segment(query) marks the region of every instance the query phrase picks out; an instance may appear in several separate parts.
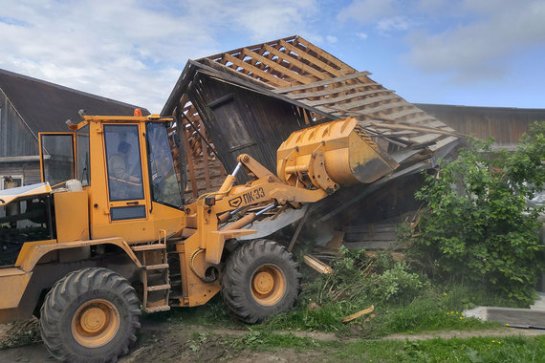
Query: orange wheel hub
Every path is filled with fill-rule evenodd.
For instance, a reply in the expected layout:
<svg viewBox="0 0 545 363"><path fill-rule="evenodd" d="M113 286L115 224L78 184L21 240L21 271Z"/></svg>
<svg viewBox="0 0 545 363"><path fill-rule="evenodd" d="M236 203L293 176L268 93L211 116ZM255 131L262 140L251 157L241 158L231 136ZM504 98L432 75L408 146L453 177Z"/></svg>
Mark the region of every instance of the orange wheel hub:
<svg viewBox="0 0 545 363"><path fill-rule="evenodd" d="M118 309L109 301L102 299L94 299L86 302L78 308L72 320L72 334L75 340L81 345L87 348L95 348L103 346L109 343L118 333L120 326L120 317Z"/></svg>
<svg viewBox="0 0 545 363"><path fill-rule="evenodd" d="M266 306L272 306L278 303L283 297L286 291L286 279L282 271L276 265L265 265L258 268L254 273L251 280L251 290L253 298L260 304Z"/></svg>

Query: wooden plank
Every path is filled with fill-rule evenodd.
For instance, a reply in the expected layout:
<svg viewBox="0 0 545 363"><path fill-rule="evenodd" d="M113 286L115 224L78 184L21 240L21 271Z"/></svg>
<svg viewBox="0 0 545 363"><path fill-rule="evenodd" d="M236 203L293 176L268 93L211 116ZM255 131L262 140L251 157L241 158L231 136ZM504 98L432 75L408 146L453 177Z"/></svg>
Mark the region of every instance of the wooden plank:
<svg viewBox="0 0 545 363"><path fill-rule="evenodd" d="M313 80L307 77L302 76L296 72L292 71L287 68L280 65L272 60L260 55L259 54L245 48L244 47L243 52L246 56L249 56L253 59L260 62L265 65L277 71L283 75L292 79L298 82L305 84L311 83Z"/></svg>
<svg viewBox="0 0 545 363"><path fill-rule="evenodd" d="M209 168L208 161L209 163L208 156L209 151L208 148L208 144L201 137L201 147L203 151L202 159L204 166L204 172L206 187L207 189L211 187L211 183L210 179ZM207 135L205 126L203 122L199 122L199 128L202 135Z"/></svg>
<svg viewBox="0 0 545 363"><path fill-rule="evenodd" d="M333 269L328 265L324 263L316 258L310 255L305 255L304 254L303 259L306 265L318 272L322 274L329 274L333 273Z"/></svg>
<svg viewBox="0 0 545 363"><path fill-rule="evenodd" d="M195 198L198 196L197 184L195 178L195 167L194 165L192 152L186 152L187 165L189 170L190 178L192 189L192 193ZM183 131L182 140L184 144L184 147L186 150L190 150L188 138L188 133Z"/></svg>
<svg viewBox="0 0 545 363"><path fill-rule="evenodd" d="M296 37L295 41L304 45L306 48L311 50L317 54L321 57L336 65L339 69L343 71L343 73L350 73L356 71L356 70L329 53L317 47L313 44L309 42L305 39L301 37Z"/></svg>
<svg viewBox="0 0 545 363"><path fill-rule="evenodd" d="M253 73L255 75L265 79L277 87L289 87L290 83L274 76L257 68L252 65L232 56L228 54L224 54L224 59L248 71Z"/></svg>
<svg viewBox="0 0 545 363"><path fill-rule="evenodd" d="M361 310L357 312L347 316L342 319L342 322L346 324L356 319L366 315L371 314L374 310L375 309L374 305L371 305L371 306L365 309Z"/></svg>
<svg viewBox="0 0 545 363"><path fill-rule="evenodd" d="M348 72L343 72L334 68L323 62L317 58L305 52L301 49L294 46L294 45L290 44L285 41L281 40L279 44L285 48L285 49L295 53L300 57L298 58L304 59L308 61L318 67L334 76L342 76Z"/></svg>
<svg viewBox="0 0 545 363"><path fill-rule="evenodd" d="M271 54L275 55L281 59L288 62L293 65L299 68L303 72L309 73L316 77L320 79L325 79L330 78L328 74L323 73L309 65L302 62L288 54L281 51L271 46L264 44L264 49Z"/></svg>
<svg viewBox="0 0 545 363"><path fill-rule="evenodd" d="M380 84L372 82L374 83L365 83L351 84L339 87L328 87L322 90L303 93L299 93L287 94L290 98L298 100L298 99L319 97L323 96L336 94L341 93L352 90L357 91L362 89L366 89L370 87L380 87L374 89L385 89Z"/></svg>
<svg viewBox="0 0 545 363"><path fill-rule="evenodd" d="M455 131L445 130L434 128L430 128L422 126L416 126L404 124L388 123L370 122L371 125L378 128L382 128L398 130L404 130L417 131L426 133L430 133L446 135L455 135Z"/></svg>
<svg viewBox="0 0 545 363"><path fill-rule="evenodd" d="M364 91L360 92L345 94L341 96L329 98L324 98L314 101L309 101L303 100L304 103L310 106L324 105L326 104L335 103L352 99L364 96L370 96L368 95L387 93L391 95L392 91L385 89L380 89L378 90ZM343 105L338 105L341 106Z"/></svg>
<svg viewBox="0 0 545 363"><path fill-rule="evenodd" d="M241 72L238 72L227 66L219 62L215 62L209 59L203 58L203 63L212 68L220 71L229 73L229 74L237 77L241 77L245 80L264 88L268 90L274 89L277 87L270 84L246 74Z"/></svg>
<svg viewBox="0 0 545 363"><path fill-rule="evenodd" d="M344 104L337 104L335 105L337 109L350 110L354 108L371 105L376 103L390 100L394 100L398 99L398 95L391 94L386 96L372 97L367 98ZM406 103L402 104L405 105Z"/></svg>
<svg viewBox="0 0 545 363"><path fill-rule="evenodd" d="M400 118L409 116L414 115L419 113L423 113L423 117L424 115L426 120L432 118L430 115L426 114L421 110L415 107L412 107L412 108L395 113L389 115L389 119L396 120ZM408 122L410 121L406 121L404 122Z"/></svg>
<svg viewBox="0 0 545 363"><path fill-rule="evenodd" d="M402 248L394 241L389 242L383 241L368 241L366 242L345 242L344 245L349 249L354 249L377 250L394 250Z"/></svg>
<svg viewBox="0 0 545 363"><path fill-rule="evenodd" d="M369 74L368 72L359 72L337 77L328 79L307 84L288 87L284 87L278 90L276 90L273 92L283 94L291 92L319 87L336 83L360 77L363 77Z"/></svg>
<svg viewBox="0 0 545 363"><path fill-rule="evenodd" d="M359 110L358 111L364 112L365 115L371 115L377 113L395 108L410 106L407 102L403 101L398 101L400 102L395 102L387 104L377 106L377 107L370 108Z"/></svg>
<svg viewBox="0 0 545 363"><path fill-rule="evenodd" d="M438 150L447 145L456 141L459 138L452 136L451 136L444 138L440 139L437 143L429 147L429 149L433 151Z"/></svg>

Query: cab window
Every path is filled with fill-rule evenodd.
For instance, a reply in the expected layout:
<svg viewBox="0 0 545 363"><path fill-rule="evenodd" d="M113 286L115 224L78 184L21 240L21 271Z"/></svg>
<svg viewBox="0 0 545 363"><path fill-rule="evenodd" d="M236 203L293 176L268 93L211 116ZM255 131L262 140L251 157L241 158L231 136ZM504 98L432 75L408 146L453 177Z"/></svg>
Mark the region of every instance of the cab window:
<svg viewBox="0 0 545 363"><path fill-rule="evenodd" d="M182 195L179 181L176 174L172 154L170 149L166 125L162 123L148 123L147 128L147 133L149 149L149 159L151 171L153 200L157 202L179 208L182 207Z"/></svg>
<svg viewBox="0 0 545 363"><path fill-rule="evenodd" d="M110 201L133 200L137 200L144 199L142 180L142 176L141 159L137 125L105 125L104 130L107 162L109 193Z"/></svg>

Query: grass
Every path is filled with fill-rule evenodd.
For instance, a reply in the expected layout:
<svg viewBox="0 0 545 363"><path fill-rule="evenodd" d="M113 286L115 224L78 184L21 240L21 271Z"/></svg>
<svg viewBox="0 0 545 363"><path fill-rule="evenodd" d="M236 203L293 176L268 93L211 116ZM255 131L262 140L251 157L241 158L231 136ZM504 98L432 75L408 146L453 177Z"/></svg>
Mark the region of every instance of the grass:
<svg viewBox="0 0 545 363"><path fill-rule="evenodd" d="M545 362L545 337L526 338L516 337L507 338L480 338L458 339L435 339L431 340L406 342L394 341L364 341L346 344L340 349L335 349L331 356L336 360L346 362L456 362L467 362L472 363L483 362Z"/></svg>
<svg viewBox="0 0 545 363"><path fill-rule="evenodd" d="M225 338L224 343L236 351L240 352L244 350L263 351L275 351L289 349L302 353L310 351L319 353L329 361L334 362L465 362L473 363L498 362L545 362L545 337L533 337L529 338L517 337L492 338L482 337L462 339L434 339L419 341L361 340L355 342L351 341L319 342L313 339L255 331L242 337L229 339Z"/></svg>
<svg viewBox="0 0 545 363"><path fill-rule="evenodd" d="M437 288L429 287L409 303L375 304L375 311L372 319L360 318L348 324L342 324L343 317L372 305L372 301L343 301L326 303L320 306L314 305L303 296L296 308L290 312L277 315L262 324L250 326L239 322L229 314L219 295L203 306L194 308L174 309L170 312L151 315L145 318L150 321L166 321L173 324L196 325L234 329L249 329L265 333L271 331L316 331L332 333L344 336L375 338L397 333L411 333L442 330L466 330L489 329L501 326L497 323L480 321L476 319L463 317L461 311L487 302L501 304L495 298L479 292L474 292L462 286L455 285L450 287Z"/></svg>
<svg viewBox="0 0 545 363"><path fill-rule="evenodd" d="M472 294L461 286L453 286L446 291L432 288L427 290L407 304L392 304L376 305L374 319L359 319L349 324L343 324L341 321L343 317L372 305L371 301L363 302L359 305L345 301L324 304L318 308L312 308L310 304L302 304L294 311L276 316L258 328L263 331L274 330L303 330L333 332L343 335L353 335L370 338L374 338L396 333L409 333L442 330L464 330L487 329L499 327L500 323L484 322L476 319L463 317L461 311L466 308L473 307L482 302L485 297Z"/></svg>

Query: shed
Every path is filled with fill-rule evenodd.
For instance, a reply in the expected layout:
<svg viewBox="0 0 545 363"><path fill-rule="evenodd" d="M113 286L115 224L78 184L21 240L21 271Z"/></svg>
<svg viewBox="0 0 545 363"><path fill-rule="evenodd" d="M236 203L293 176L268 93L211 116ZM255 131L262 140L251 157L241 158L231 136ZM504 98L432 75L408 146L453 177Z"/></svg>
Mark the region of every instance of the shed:
<svg viewBox="0 0 545 363"><path fill-rule="evenodd" d="M276 151L279 145L292 131L337 118L356 117L360 124L383 152L388 154L401 164L399 171L405 172L416 163L421 163L421 167L429 166L432 156L447 153L457 142L455 131L446 124L418 108L371 78L369 72L357 70L302 37L298 35L232 50L188 62L165 105L161 114L174 116L178 133L182 135L188 152L189 190L194 198L201 192L217 188L221 183L221 173L213 176L213 171L225 168L232 171L236 163L236 157L242 153L249 153L271 170L276 169Z"/></svg>

